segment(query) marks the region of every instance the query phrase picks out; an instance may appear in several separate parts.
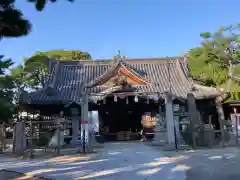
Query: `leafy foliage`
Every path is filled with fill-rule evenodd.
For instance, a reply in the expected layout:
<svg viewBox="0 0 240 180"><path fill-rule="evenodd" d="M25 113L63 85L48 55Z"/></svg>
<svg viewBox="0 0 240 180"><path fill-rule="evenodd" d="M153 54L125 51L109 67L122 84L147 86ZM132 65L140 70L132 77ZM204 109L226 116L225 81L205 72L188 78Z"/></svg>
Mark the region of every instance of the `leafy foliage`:
<svg viewBox="0 0 240 180"><path fill-rule="evenodd" d="M19 10L15 8L14 4L14 0L1 0L0 3L0 39L4 38L17 37L24 36L28 34L31 30L31 24L25 19L24 18L22 14ZM8 122L8 120L12 118L15 108L15 106L13 102L14 98L15 81L12 75L8 73L9 69L13 64L13 62L9 59L4 59L4 56L0 56L0 122Z"/></svg>
<svg viewBox="0 0 240 180"><path fill-rule="evenodd" d="M190 73L198 79L204 82L205 85L211 86L215 86L218 88L223 88L228 93L231 89L232 99L239 99L238 95L240 91L238 75L240 72L240 67L238 66L240 62L240 38L239 34L240 26L236 25L237 26L222 27L217 31L213 34L208 32L200 34L203 39L201 46L194 48L189 51L187 55L189 60Z"/></svg>
<svg viewBox="0 0 240 180"><path fill-rule="evenodd" d="M7 122L12 116L13 108L12 103L13 91L14 85L13 85L11 76L5 74L6 70L13 64L11 60L9 59L7 59L5 60L2 55L0 58L0 122L5 121L3 122Z"/></svg>
<svg viewBox="0 0 240 180"><path fill-rule="evenodd" d="M30 32L31 28L31 24L25 19L20 11L14 7L14 0L1 0L0 3L0 38L7 37L18 37L26 35Z"/></svg>
<svg viewBox="0 0 240 180"><path fill-rule="evenodd" d="M34 3L36 8L38 11L42 11L45 7L48 2L53 3L57 2L57 0L26 0L29 2ZM66 1L72 2L75 0L68 0Z"/></svg>
<svg viewBox="0 0 240 180"><path fill-rule="evenodd" d="M32 56L29 58L24 58L24 66L19 69L18 68L18 73L20 73L22 77L22 82L24 82L25 86L30 88L33 89L37 89L44 86L46 75L48 71L49 62L51 59L62 60L90 60L91 58L90 54L86 52L65 50L52 50L54 51L41 52L37 52Z"/></svg>
<svg viewBox="0 0 240 180"><path fill-rule="evenodd" d="M78 50L50 50L52 51L42 52L37 52L32 56L39 55L46 56L51 59L64 60L90 60L92 59L91 55L87 52L83 52Z"/></svg>

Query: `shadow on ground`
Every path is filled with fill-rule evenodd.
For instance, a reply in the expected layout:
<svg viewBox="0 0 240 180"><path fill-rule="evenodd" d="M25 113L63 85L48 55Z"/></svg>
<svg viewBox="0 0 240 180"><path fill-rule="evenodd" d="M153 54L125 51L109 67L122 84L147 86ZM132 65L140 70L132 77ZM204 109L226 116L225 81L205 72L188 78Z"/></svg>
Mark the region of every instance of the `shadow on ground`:
<svg viewBox="0 0 240 180"><path fill-rule="evenodd" d="M187 167L186 172L187 180L211 180L215 179L220 180L240 180L240 173L239 169L240 165L240 149L236 147L230 147L228 148L224 148L214 149L190 151L172 152L166 152L165 150L164 154L172 158L177 158L182 165Z"/></svg>
<svg viewBox="0 0 240 180"><path fill-rule="evenodd" d="M1 168L8 169L19 172L23 172L28 176L40 176L60 180L72 179L103 180L121 180L125 179L148 180L159 180L159 178L166 180L185 180L185 172L189 167L178 164L178 158L168 158L164 156L159 152L141 143L107 143L99 154L81 155L62 156L55 158L36 160L23 160L9 159L0 158L0 165L5 164Z"/></svg>

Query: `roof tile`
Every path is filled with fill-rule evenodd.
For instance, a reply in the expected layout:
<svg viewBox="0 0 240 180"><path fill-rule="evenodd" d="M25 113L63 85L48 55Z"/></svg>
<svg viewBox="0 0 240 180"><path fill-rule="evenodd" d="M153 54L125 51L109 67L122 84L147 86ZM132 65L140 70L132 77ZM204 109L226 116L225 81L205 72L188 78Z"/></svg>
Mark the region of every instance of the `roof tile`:
<svg viewBox="0 0 240 180"><path fill-rule="evenodd" d="M29 94L28 98L25 98L25 102L27 101L33 103L68 103L72 101L81 102L81 95L85 86L91 82L95 81L101 77L112 68L112 61L107 60L103 61L59 61L57 64L55 60L51 64L52 67L48 81L45 88L33 93ZM207 98L212 96L216 96L219 92L214 88L197 85L196 91L191 91L193 84L190 78L187 77L186 62L183 58L175 59L177 58L169 58L165 59L140 59L126 60L122 63L129 70L147 79L152 83L145 85L135 86L138 92L145 93L158 93L163 94L167 91L171 91L173 95L179 98L186 98L189 91L193 93L196 98ZM97 86L89 89L89 93L99 93L104 90L105 87ZM53 83L52 87L54 90L52 95L47 94L46 87ZM58 68L55 67L59 62Z"/></svg>

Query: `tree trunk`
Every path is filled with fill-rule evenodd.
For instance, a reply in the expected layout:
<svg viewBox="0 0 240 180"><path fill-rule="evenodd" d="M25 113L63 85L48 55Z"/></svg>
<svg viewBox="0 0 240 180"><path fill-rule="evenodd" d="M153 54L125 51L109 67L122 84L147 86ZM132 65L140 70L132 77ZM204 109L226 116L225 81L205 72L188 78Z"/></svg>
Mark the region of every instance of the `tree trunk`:
<svg viewBox="0 0 240 180"><path fill-rule="evenodd" d="M224 113L222 105L222 100L223 100L222 96L218 96L215 100L216 108L218 114L219 126L220 124L221 138L222 146L224 146L224 139L225 141L224 134L224 127L223 123L225 119Z"/></svg>
<svg viewBox="0 0 240 180"><path fill-rule="evenodd" d="M225 137L224 136L225 132L224 134L224 124L225 118L223 109L222 104L222 102L226 99L230 97L231 85L232 85L233 69L232 61L230 60L229 59L228 76L228 80L227 84L226 93L225 92L224 96L218 96L215 101L217 113L218 113L218 117L220 128L221 134L222 146L224 146Z"/></svg>
<svg viewBox="0 0 240 180"><path fill-rule="evenodd" d="M229 96L231 89L233 74L233 67L232 62L233 61L229 60L228 75L228 81L226 91L226 97L227 95L228 93L228 97ZM227 97L224 98L229 98Z"/></svg>

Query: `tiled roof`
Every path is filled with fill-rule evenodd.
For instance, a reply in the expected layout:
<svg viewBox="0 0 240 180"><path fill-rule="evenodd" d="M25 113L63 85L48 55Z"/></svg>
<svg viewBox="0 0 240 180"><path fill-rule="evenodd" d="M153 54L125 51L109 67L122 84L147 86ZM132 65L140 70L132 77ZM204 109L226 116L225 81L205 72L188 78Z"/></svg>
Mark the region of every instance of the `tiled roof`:
<svg viewBox="0 0 240 180"><path fill-rule="evenodd" d="M120 61L114 62L110 60L88 61L68 61L52 61L50 65L51 69L49 79L45 87L41 90L29 94L28 97L22 98L24 102L32 103L36 104L41 103L68 103L72 101L79 102L81 101L81 95L84 87L88 84L94 85L103 78L106 78L112 70L114 70ZM215 96L220 93L214 88L193 84L187 74L188 72L187 67L183 58L179 57L180 58L169 58L147 59L128 59L121 62L126 68L137 76L144 77L152 83L145 85L134 86L138 92L145 93L164 93L170 89L173 95L179 98L186 98L188 92L192 90L195 97L200 99ZM94 87L87 90L91 94L95 94L100 93L105 90L103 86L92 86Z"/></svg>

